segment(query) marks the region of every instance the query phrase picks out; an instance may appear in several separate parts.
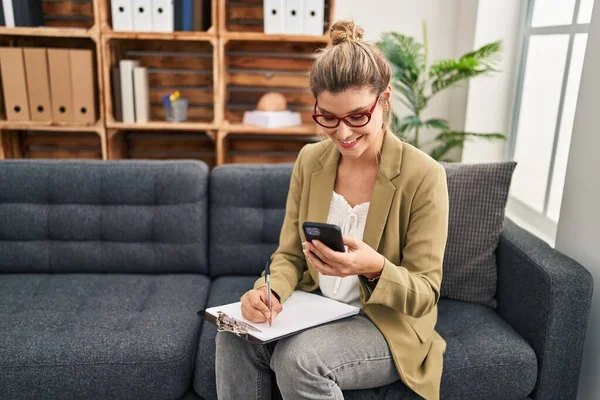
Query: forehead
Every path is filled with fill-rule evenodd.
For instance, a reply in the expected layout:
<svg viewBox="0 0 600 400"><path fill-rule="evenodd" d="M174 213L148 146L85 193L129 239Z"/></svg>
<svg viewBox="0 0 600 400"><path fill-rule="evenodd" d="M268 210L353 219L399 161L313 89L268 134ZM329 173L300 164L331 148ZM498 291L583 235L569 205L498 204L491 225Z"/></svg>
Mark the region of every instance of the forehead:
<svg viewBox="0 0 600 400"><path fill-rule="evenodd" d="M344 115L353 111L359 108L365 108L370 106L375 99L375 94L368 88L361 88L359 89L348 89L342 92L335 93L327 91L320 93L317 97L318 104L320 109L324 109L334 114Z"/></svg>

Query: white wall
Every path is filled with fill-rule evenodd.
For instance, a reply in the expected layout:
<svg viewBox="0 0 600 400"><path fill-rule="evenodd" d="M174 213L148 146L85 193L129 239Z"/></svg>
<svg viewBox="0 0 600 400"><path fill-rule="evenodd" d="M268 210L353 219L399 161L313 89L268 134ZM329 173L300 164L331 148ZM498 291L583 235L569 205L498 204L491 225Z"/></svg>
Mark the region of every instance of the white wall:
<svg viewBox="0 0 600 400"><path fill-rule="evenodd" d="M429 55L429 63L442 58L455 58L472 49L477 0L380 0L368 2L364 0L337 0L334 11L336 20L345 19L354 21L365 29L365 39L374 42L380 39L383 32L394 31L415 37L418 41L422 42L422 21L426 20L428 31ZM466 103L466 86L450 90L440 94L432 101L422 118L435 117L448 119L454 129L464 129ZM393 107L401 116L405 115L406 109L396 102ZM420 142L431 139L431 134L426 133Z"/></svg>
<svg viewBox="0 0 600 400"><path fill-rule="evenodd" d="M598 106L600 102L600 25L600 7L597 2L593 12L581 82L567 168L560 218L557 229L556 249L573 258L586 267L594 276L594 295L590 325L588 332L581 379L579 399L600 399L600 383L598 378L600 369L600 231L600 170L599 166L600 132L598 128Z"/></svg>
<svg viewBox="0 0 600 400"><path fill-rule="evenodd" d="M521 46L520 33L524 18L526 2L521 0L479 0L477 12L474 45L475 49L487 43L498 40L503 40L503 51L498 67L499 71L490 76L473 80L469 85L465 125L466 131L509 134L514 101L515 90ZM492 162L504 161L507 155L508 141L487 141L477 139L466 143L462 155L462 162L469 163Z"/></svg>

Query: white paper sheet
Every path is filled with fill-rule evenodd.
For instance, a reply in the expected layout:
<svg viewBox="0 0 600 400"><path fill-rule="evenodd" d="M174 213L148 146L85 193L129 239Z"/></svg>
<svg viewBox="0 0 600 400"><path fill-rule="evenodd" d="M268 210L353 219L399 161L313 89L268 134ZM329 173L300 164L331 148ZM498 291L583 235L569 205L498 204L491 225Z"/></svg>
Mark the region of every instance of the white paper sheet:
<svg viewBox="0 0 600 400"><path fill-rule="evenodd" d="M260 330L262 332L250 331L249 333L261 340L266 341L274 339L299 331L339 319L358 314L359 308L318 295L301 291L295 291L283 305L283 311L276 316L271 327L269 327L268 322L260 323L251 322L243 318L241 314L241 302L238 302L206 309L206 312L216 317L218 311L222 311L231 317L244 322Z"/></svg>

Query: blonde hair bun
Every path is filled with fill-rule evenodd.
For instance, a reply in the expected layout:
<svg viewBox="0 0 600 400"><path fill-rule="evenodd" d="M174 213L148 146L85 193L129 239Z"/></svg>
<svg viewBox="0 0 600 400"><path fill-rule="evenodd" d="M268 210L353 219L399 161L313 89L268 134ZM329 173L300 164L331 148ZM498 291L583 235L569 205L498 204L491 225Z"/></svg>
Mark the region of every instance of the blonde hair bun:
<svg viewBox="0 0 600 400"><path fill-rule="evenodd" d="M330 30L330 37L332 45L336 45L347 42L358 41L362 41L364 34L364 29L351 21L336 21L332 26Z"/></svg>

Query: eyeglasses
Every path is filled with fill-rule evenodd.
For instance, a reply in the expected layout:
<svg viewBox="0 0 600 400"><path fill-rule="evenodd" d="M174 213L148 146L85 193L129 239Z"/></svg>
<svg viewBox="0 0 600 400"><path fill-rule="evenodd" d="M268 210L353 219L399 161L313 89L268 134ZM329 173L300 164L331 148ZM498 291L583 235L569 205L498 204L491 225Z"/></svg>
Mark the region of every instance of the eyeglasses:
<svg viewBox="0 0 600 400"><path fill-rule="evenodd" d="M352 113L341 118L330 114L317 114L317 100L315 103L312 119L318 124L329 129L338 127L341 120L347 125L351 127L362 127L368 124L372 116L372 113L378 102L380 96L378 96L368 112L360 112Z"/></svg>

